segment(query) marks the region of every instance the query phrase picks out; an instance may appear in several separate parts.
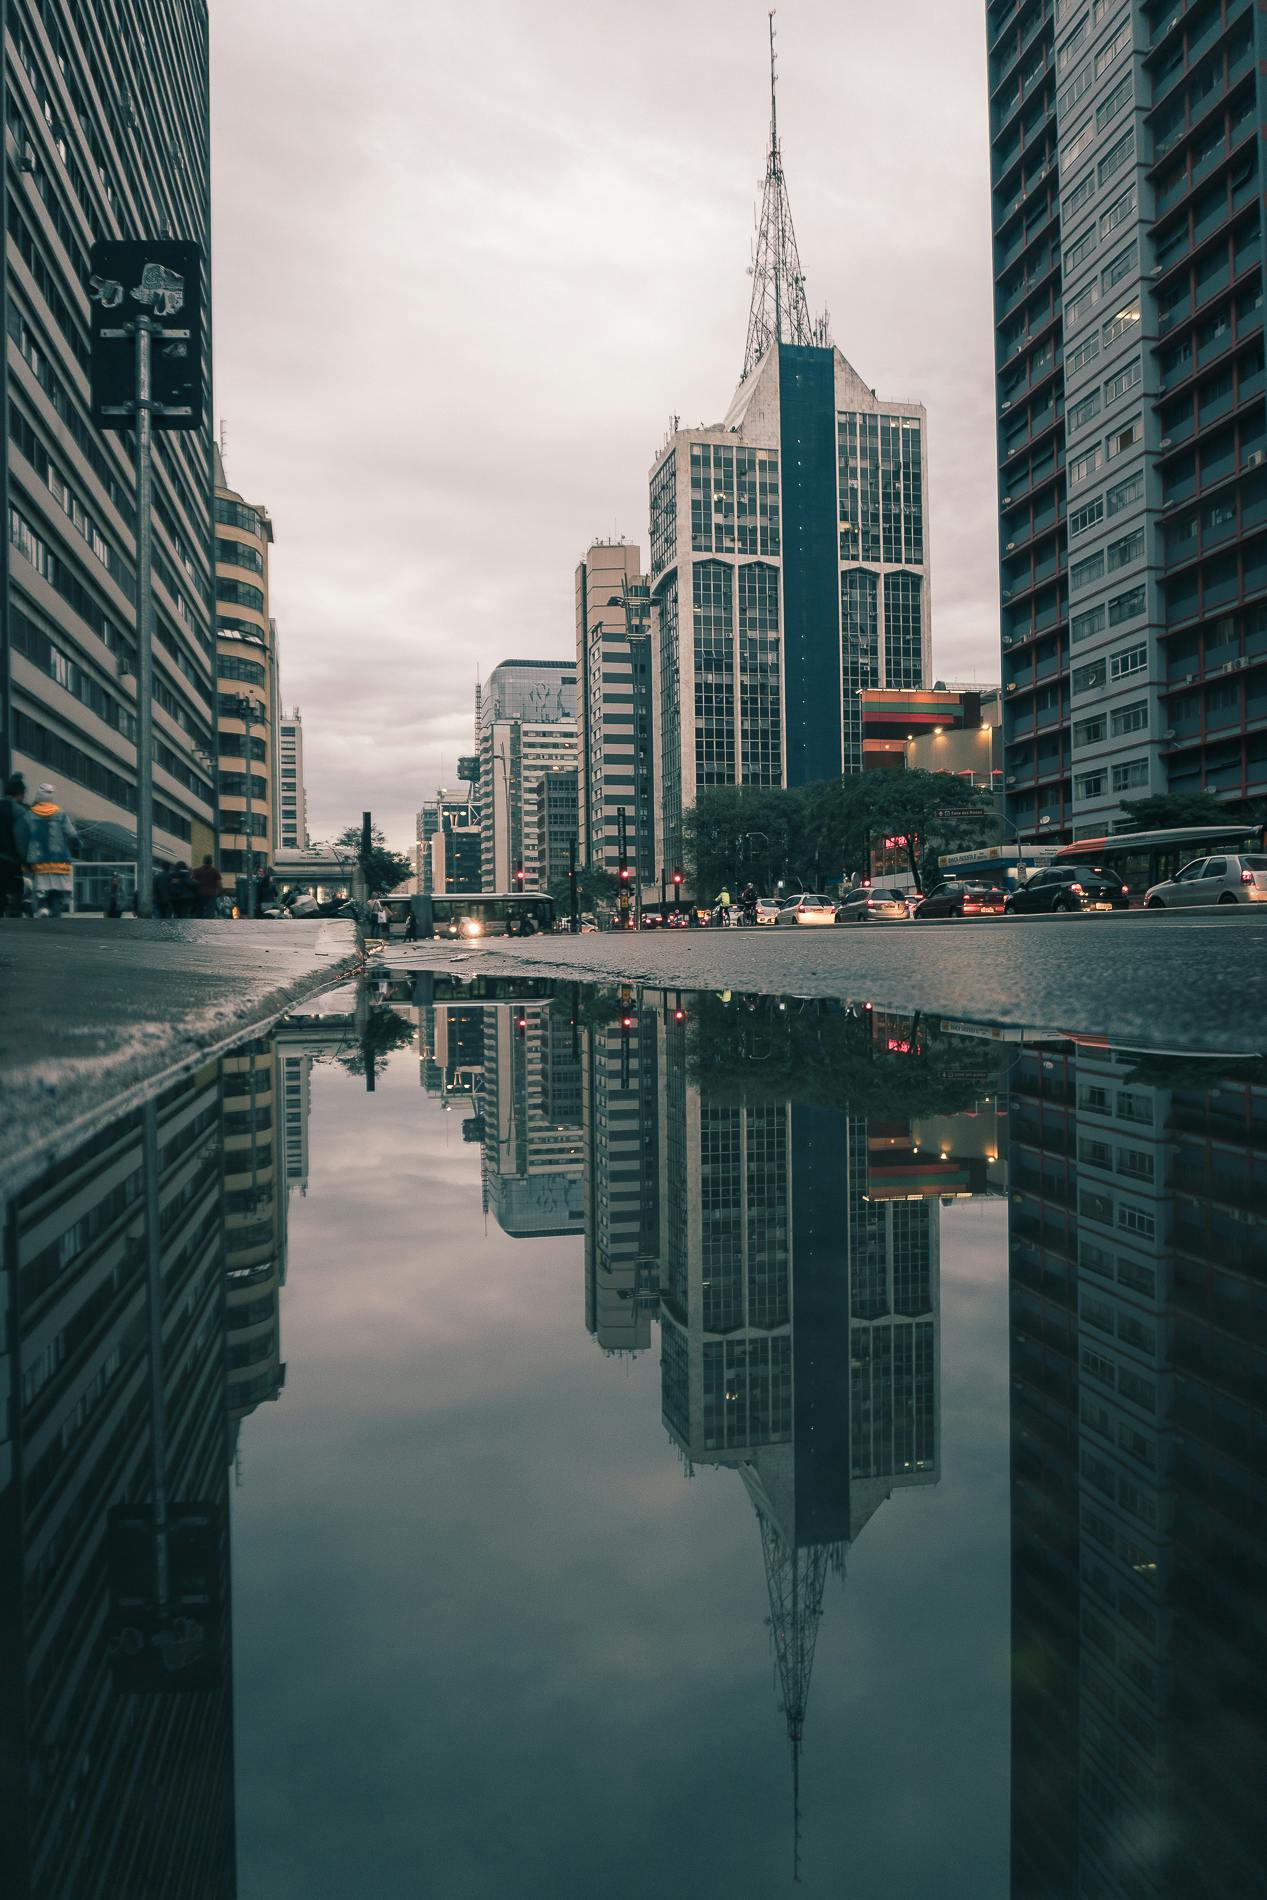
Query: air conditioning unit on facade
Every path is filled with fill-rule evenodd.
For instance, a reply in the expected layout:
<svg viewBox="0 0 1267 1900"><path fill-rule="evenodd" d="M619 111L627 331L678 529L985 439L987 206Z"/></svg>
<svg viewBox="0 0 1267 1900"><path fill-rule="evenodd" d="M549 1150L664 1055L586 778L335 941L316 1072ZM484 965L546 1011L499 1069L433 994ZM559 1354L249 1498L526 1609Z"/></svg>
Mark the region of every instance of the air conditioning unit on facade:
<svg viewBox="0 0 1267 1900"><path fill-rule="evenodd" d="M1159 444L1159 448L1163 451L1170 449L1173 445L1173 438L1168 436L1162 438Z"/></svg>
<svg viewBox="0 0 1267 1900"><path fill-rule="evenodd" d="M1259 466L1264 461L1264 451L1260 448L1249 453L1245 459L1245 466L1247 469Z"/></svg>
<svg viewBox="0 0 1267 1900"><path fill-rule="evenodd" d="M1195 672L1185 675L1180 683L1186 686L1196 684L1198 676Z"/></svg>
<svg viewBox="0 0 1267 1900"><path fill-rule="evenodd" d="M1167 728L1162 735L1163 741L1173 741L1177 736L1175 728Z"/></svg>

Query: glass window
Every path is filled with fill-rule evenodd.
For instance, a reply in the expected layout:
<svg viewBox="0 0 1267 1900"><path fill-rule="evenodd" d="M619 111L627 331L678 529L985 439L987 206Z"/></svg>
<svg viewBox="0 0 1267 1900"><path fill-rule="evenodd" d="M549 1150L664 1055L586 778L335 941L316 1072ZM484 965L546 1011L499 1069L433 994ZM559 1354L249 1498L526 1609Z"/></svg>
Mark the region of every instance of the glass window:
<svg viewBox="0 0 1267 1900"><path fill-rule="evenodd" d="M1113 88L1096 109L1095 122L1097 130L1102 130L1122 109L1131 100L1133 81L1129 71Z"/></svg>
<svg viewBox="0 0 1267 1900"><path fill-rule="evenodd" d="M1071 641L1075 644L1104 630L1106 622L1105 615L1105 608L1102 604L1074 616L1071 622Z"/></svg>
<svg viewBox="0 0 1267 1900"><path fill-rule="evenodd" d="M1135 211L1137 203L1136 187L1132 184L1112 202L1100 216L1099 223L1099 232L1101 237L1106 236L1121 225Z"/></svg>
<svg viewBox="0 0 1267 1900"><path fill-rule="evenodd" d="M1145 530L1139 529L1109 544L1107 550L1107 563L1109 571L1113 571L1129 564L1143 556L1145 545Z"/></svg>
<svg viewBox="0 0 1267 1900"><path fill-rule="evenodd" d="M1116 792L1147 785L1149 777L1149 768L1147 759L1141 758L1118 763L1112 765L1112 789Z"/></svg>
<svg viewBox="0 0 1267 1900"><path fill-rule="evenodd" d="M1148 649L1146 643L1140 643L1129 648L1121 649L1109 657L1109 678L1115 680L1147 669Z"/></svg>
<svg viewBox="0 0 1267 1900"><path fill-rule="evenodd" d="M1071 593L1079 591L1102 577L1104 572L1104 553L1099 551L1071 564L1069 571L1069 584Z"/></svg>
<svg viewBox="0 0 1267 1900"><path fill-rule="evenodd" d="M1145 588L1143 583L1110 599L1108 605L1108 619L1110 625L1119 625L1130 619L1143 613L1145 609Z"/></svg>
<svg viewBox="0 0 1267 1900"><path fill-rule="evenodd" d="M1070 513L1068 520L1068 530L1071 537L1076 537L1087 531L1103 519L1105 511L1104 497L1096 497Z"/></svg>
<svg viewBox="0 0 1267 1900"><path fill-rule="evenodd" d="M1141 497L1143 493L1144 483L1143 473L1140 471L1113 487L1106 490L1104 500L1106 513L1110 517L1122 511Z"/></svg>
<svg viewBox="0 0 1267 1900"><path fill-rule="evenodd" d="M1135 147L1134 127L1129 127L1109 149L1098 163L1098 182L1103 183L1129 161L1133 155Z"/></svg>
<svg viewBox="0 0 1267 1900"><path fill-rule="evenodd" d="M1129 47L1131 40L1131 21L1128 17L1095 56L1095 72L1097 76L1103 73L1122 51Z"/></svg>
<svg viewBox="0 0 1267 1900"><path fill-rule="evenodd" d="M1111 715L1111 729L1115 737L1147 729L1149 722L1148 701L1141 700L1114 710Z"/></svg>
<svg viewBox="0 0 1267 1900"><path fill-rule="evenodd" d="M1066 372L1072 374L1099 354L1100 344L1098 335L1091 334L1069 351L1066 360Z"/></svg>
<svg viewBox="0 0 1267 1900"><path fill-rule="evenodd" d="M1066 427L1069 432L1075 431L1090 421L1098 414L1100 407L1100 394L1098 390L1093 390L1069 409L1066 415Z"/></svg>
<svg viewBox="0 0 1267 1900"><path fill-rule="evenodd" d="M1140 320L1140 307L1137 299L1121 309L1102 325L1102 338L1106 348L1114 341L1131 330Z"/></svg>
<svg viewBox="0 0 1267 1900"><path fill-rule="evenodd" d="M1142 439L1142 423L1138 417L1129 423L1116 430L1106 438L1105 451L1107 459L1113 459L1130 449Z"/></svg>
<svg viewBox="0 0 1267 1900"><path fill-rule="evenodd" d="M1064 253L1064 267L1066 272L1070 272L1089 256L1096 247L1098 240L1094 223Z"/></svg>

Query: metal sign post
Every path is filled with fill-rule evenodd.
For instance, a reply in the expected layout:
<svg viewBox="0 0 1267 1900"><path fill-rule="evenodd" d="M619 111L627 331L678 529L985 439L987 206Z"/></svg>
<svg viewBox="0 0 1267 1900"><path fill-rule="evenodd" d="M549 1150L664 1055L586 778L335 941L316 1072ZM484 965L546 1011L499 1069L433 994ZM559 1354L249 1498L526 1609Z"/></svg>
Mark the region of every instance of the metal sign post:
<svg viewBox="0 0 1267 1900"><path fill-rule="evenodd" d="M202 423L201 251L186 240L101 241L91 246L89 288L92 309L91 383L93 419L102 429L136 430L136 725L137 913L147 918L153 915L153 732L152 461L154 429L196 430Z"/></svg>

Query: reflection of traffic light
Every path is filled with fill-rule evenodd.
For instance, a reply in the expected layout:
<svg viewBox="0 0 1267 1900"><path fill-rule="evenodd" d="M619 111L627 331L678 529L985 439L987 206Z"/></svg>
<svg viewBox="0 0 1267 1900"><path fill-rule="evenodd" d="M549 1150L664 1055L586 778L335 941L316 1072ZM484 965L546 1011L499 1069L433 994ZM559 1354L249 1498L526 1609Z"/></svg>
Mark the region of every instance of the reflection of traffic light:
<svg viewBox="0 0 1267 1900"><path fill-rule="evenodd" d="M680 1006L673 1011L673 1020L678 1023L684 1022L686 1018L686 1012Z"/></svg>
<svg viewBox="0 0 1267 1900"><path fill-rule="evenodd" d="M627 1031L631 1030L634 1025L634 1018L629 1015L624 1015L621 1020L621 1026L622 1030Z"/></svg>
<svg viewBox="0 0 1267 1900"><path fill-rule="evenodd" d="M521 1016L516 1019L516 1029L522 1035L525 1033L528 1025L526 1017Z"/></svg>

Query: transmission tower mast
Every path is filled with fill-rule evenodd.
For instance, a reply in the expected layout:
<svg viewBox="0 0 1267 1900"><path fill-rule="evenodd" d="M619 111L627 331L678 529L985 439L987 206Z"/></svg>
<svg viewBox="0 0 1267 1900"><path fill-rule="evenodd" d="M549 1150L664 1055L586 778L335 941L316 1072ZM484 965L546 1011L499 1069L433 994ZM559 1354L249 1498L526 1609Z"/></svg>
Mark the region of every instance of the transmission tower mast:
<svg viewBox="0 0 1267 1900"><path fill-rule="evenodd" d="M793 1806L793 1881L800 1880L801 1820L799 1777L806 1708L828 1570L843 1571L843 1547L829 1543L798 1547L790 1546L777 1524L758 1506L757 1512L761 1535L770 1610L769 1622L791 1755Z"/></svg>
<svg viewBox="0 0 1267 1900"><path fill-rule="evenodd" d="M744 379L774 342L781 341L801 345L821 344L827 341L827 317L811 321L783 169L777 119L777 80L773 10L769 16L771 118L769 147L751 276L753 283L743 370Z"/></svg>

